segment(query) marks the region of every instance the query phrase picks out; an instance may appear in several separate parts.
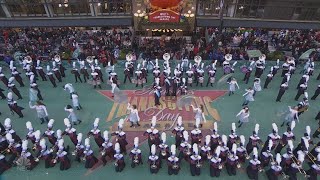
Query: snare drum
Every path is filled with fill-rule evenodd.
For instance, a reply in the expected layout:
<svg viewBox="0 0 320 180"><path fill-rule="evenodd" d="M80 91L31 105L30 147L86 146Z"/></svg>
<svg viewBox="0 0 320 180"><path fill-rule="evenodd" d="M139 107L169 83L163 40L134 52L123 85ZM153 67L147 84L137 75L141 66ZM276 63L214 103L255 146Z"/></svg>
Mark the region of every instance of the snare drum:
<svg viewBox="0 0 320 180"><path fill-rule="evenodd" d="M142 84L142 80L140 79L138 79L138 84L141 85Z"/></svg>
<svg viewBox="0 0 320 180"><path fill-rule="evenodd" d="M232 70L231 69L229 66L225 66L227 67L224 67L224 74L230 74Z"/></svg>
<svg viewBox="0 0 320 180"><path fill-rule="evenodd" d="M244 65L240 67L241 72L243 73L247 73L248 71L248 70L247 66Z"/></svg>
<svg viewBox="0 0 320 180"><path fill-rule="evenodd" d="M137 80L136 79L132 79L132 83L135 84L137 83Z"/></svg>
<svg viewBox="0 0 320 180"><path fill-rule="evenodd" d="M144 84L146 83L146 79L144 77L142 80L143 85Z"/></svg>
<svg viewBox="0 0 320 180"><path fill-rule="evenodd" d="M215 81L215 77L210 77L210 83L214 83Z"/></svg>
<svg viewBox="0 0 320 180"><path fill-rule="evenodd" d="M193 80L191 77L188 77L188 83L191 84L192 84Z"/></svg>
<svg viewBox="0 0 320 180"><path fill-rule="evenodd" d="M203 83L204 81L204 77L199 77L199 83Z"/></svg>

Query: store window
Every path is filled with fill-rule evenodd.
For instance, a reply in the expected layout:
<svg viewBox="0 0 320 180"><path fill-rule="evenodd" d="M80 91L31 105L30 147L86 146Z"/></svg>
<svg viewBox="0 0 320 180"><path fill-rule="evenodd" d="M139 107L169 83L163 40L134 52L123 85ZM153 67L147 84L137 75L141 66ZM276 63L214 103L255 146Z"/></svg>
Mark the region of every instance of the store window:
<svg viewBox="0 0 320 180"><path fill-rule="evenodd" d="M132 4L131 0L90 0L92 1L91 4L94 4L96 8L95 9L96 13L98 16L109 15L130 15L132 12Z"/></svg>
<svg viewBox="0 0 320 180"><path fill-rule="evenodd" d="M46 0L50 8L51 7L52 7L54 15L55 16L91 16L91 12L88 1L86 0Z"/></svg>
<svg viewBox="0 0 320 180"><path fill-rule="evenodd" d="M19 17L38 16L40 17L47 16L45 9L44 4L42 0L31 0L33 1L27 0L6 0L5 2L7 6L13 17Z"/></svg>

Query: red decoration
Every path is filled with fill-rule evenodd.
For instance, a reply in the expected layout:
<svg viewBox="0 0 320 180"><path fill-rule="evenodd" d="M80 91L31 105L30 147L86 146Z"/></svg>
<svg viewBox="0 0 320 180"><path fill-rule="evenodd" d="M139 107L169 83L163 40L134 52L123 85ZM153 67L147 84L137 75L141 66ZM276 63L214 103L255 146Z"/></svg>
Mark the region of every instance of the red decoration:
<svg viewBox="0 0 320 180"><path fill-rule="evenodd" d="M168 8L178 6L178 4L183 0L150 0L151 5L154 6L165 9Z"/></svg>
<svg viewBox="0 0 320 180"><path fill-rule="evenodd" d="M177 13L173 11L169 10L159 10L154 12L149 15L149 21L152 22L179 22L180 18L180 15Z"/></svg>

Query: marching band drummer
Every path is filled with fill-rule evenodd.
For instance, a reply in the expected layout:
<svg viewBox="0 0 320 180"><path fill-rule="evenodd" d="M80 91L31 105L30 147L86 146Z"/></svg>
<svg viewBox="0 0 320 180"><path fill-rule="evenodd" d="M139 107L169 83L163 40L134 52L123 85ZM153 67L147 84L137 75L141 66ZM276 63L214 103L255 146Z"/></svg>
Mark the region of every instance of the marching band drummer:
<svg viewBox="0 0 320 180"><path fill-rule="evenodd" d="M212 153L210 152L214 150L211 150L210 145L211 136L209 135L208 134L205 138L205 145L201 147L201 151L200 154L204 161L207 160L211 161L210 160L212 157Z"/></svg>
<svg viewBox="0 0 320 180"><path fill-rule="evenodd" d="M100 119L99 118L95 118L93 125L93 129L88 132L87 136L90 137L90 136L94 136L94 139L96 143L99 148L102 148L102 145L104 141L103 137L101 136L101 132L98 128Z"/></svg>
<svg viewBox="0 0 320 180"><path fill-rule="evenodd" d="M231 149L233 144L237 143L240 139L240 138L236 133L236 128L235 123L232 123L232 126L231 133L228 137L228 141L227 146L230 150Z"/></svg>
<svg viewBox="0 0 320 180"><path fill-rule="evenodd" d="M138 64L137 66L137 70L135 71L136 77L137 78L136 81L136 87L138 87L138 85L142 85L140 86L143 87L143 80L142 71L140 70L140 66L142 65Z"/></svg>
<svg viewBox="0 0 320 180"><path fill-rule="evenodd" d="M281 155L278 153L276 156L276 161L271 165L270 169L266 171L266 173L268 180L278 180L278 176L283 173L281 165L282 158L281 160Z"/></svg>
<svg viewBox="0 0 320 180"><path fill-rule="evenodd" d="M249 164L246 169L247 174L249 179L257 180L259 175L259 172L262 171L261 163L258 159L258 150L255 146L253 149L253 156L251 160L250 159Z"/></svg>
<svg viewBox="0 0 320 180"><path fill-rule="evenodd" d="M131 124L130 127L134 127L136 123L137 126L141 126L140 125L139 123L140 119L138 112L137 107L136 105L132 105L131 107L130 103L128 103L127 110L131 111L130 112L129 116L129 120Z"/></svg>
<svg viewBox="0 0 320 180"><path fill-rule="evenodd" d="M162 166L162 160L165 160L166 161L170 155L169 151L169 147L166 143L166 134L167 133L163 132L161 134L161 144L157 147L159 147L159 153L160 169Z"/></svg>
<svg viewBox="0 0 320 180"><path fill-rule="evenodd" d="M236 154L237 145L236 144L232 144L232 148L230 153L227 158L226 162L226 166L227 172L229 176L235 176L236 174L236 169L239 168L240 165L238 161L238 156Z"/></svg>
<svg viewBox="0 0 320 180"><path fill-rule="evenodd" d="M256 63L256 67L255 76L256 78L260 78L263 73L263 71L265 67L265 61L266 57L263 53L259 58L257 62Z"/></svg>
<svg viewBox="0 0 320 180"><path fill-rule="evenodd" d="M190 132L191 134L191 144L200 144L201 142L201 140L203 136L201 130L199 129L200 125L200 120L198 117L196 120L195 129Z"/></svg>
<svg viewBox="0 0 320 180"><path fill-rule="evenodd" d="M113 148L113 146L112 141L111 143L109 139L108 135L109 137L109 133L108 131L104 131L103 135L104 137L104 143L102 145L101 152L100 150L101 154L101 158L100 158L102 161L104 166L105 166L107 162L106 158L107 156L111 159L109 160L113 159L115 152Z"/></svg>
<svg viewBox="0 0 320 180"><path fill-rule="evenodd" d="M180 115L177 120L177 124L175 128L172 131L172 132L175 136L175 143L176 147L179 147L181 143L183 140L183 133L185 130L183 126L182 125L182 118Z"/></svg>
<svg viewBox="0 0 320 180"><path fill-rule="evenodd" d="M93 151L91 148L90 144L90 140L91 139L87 138L85 140L85 148L84 152L85 162L86 160L85 164L85 168L87 168L88 169L93 167L98 161L98 159L94 156Z"/></svg>
<svg viewBox="0 0 320 180"><path fill-rule="evenodd" d="M148 159L148 163L150 167L150 173L153 174L157 174L160 168L160 162L159 158L156 154L156 146L157 145L153 144L152 143L151 148L150 154L151 154Z"/></svg>
<svg viewBox="0 0 320 180"><path fill-rule="evenodd" d="M131 163L131 167L134 168L139 165L142 164L143 164L142 158L142 154L141 151L138 146L139 146L139 139L140 138L136 137L134 139L134 147L131 151L129 156L130 156L132 162Z"/></svg>
<svg viewBox="0 0 320 180"><path fill-rule="evenodd" d="M219 159L220 151L220 146L217 146L216 150L215 148L215 153L214 153L212 158L210 160L210 176L213 177L220 177L220 173L222 168L222 161L220 157Z"/></svg>
<svg viewBox="0 0 320 180"><path fill-rule="evenodd" d="M199 119L200 121L199 127L200 129L203 125L203 123L206 123L206 119L204 113L204 107L205 106L201 105L197 108L195 108L191 103L190 107L191 106L193 110L194 113L195 111L195 120Z"/></svg>
<svg viewBox="0 0 320 180"><path fill-rule="evenodd" d="M239 163L243 163L241 164L245 163L246 159L250 158L249 157L249 156L245 147L245 138L242 134L240 137L240 144L238 148L237 146L237 151L236 155L237 155L239 159Z"/></svg>
<svg viewBox="0 0 320 180"><path fill-rule="evenodd" d="M68 158L67 151L66 153L63 143L64 145L64 142L62 138L60 141L59 139L58 146L58 151L57 151L55 159L53 159L53 163L61 162L60 163L60 169L61 171L68 170L71 166L70 159Z"/></svg>
<svg viewBox="0 0 320 180"><path fill-rule="evenodd" d="M211 144L210 146L212 150L216 149L216 147L218 147L221 143L221 137L218 133L218 127L217 122L214 122L214 126L212 131L210 143Z"/></svg>
<svg viewBox="0 0 320 180"><path fill-rule="evenodd" d="M101 85L101 81L100 77L98 73L94 71L94 72L91 73L93 86L94 86L94 88L95 90L97 86L101 89L102 88Z"/></svg>
<svg viewBox="0 0 320 180"><path fill-rule="evenodd" d="M118 123L118 131L115 132L110 135L112 136L116 136L116 141L119 145L119 149L121 154L125 154L127 153L126 150L126 145L128 145L128 143L126 139L126 133L123 131L124 119L120 119ZM118 169L119 170L122 168ZM116 151L116 148L115 149Z"/></svg>
<svg viewBox="0 0 320 180"><path fill-rule="evenodd" d="M122 172L125 167L126 167L126 163L125 163L123 154L121 154L120 149L120 144L118 143L117 142L114 146L114 151L116 152L114 156L113 156L115 160L115 164L114 162L115 167L115 171L118 172Z"/></svg>
<svg viewBox="0 0 320 180"><path fill-rule="evenodd" d="M169 156L167 160L168 170L168 175L173 175L171 174L178 175L180 168L181 170L180 166L180 162L178 157L176 157L176 145L171 145L170 152L171 150L171 156Z"/></svg>
<svg viewBox="0 0 320 180"><path fill-rule="evenodd" d="M71 154L76 156L75 159L77 161L80 163L82 158L84 157L84 153L85 147L82 143L82 139L83 135L82 133L78 133L77 138L77 142L78 142L75 148L75 151Z"/></svg>
<svg viewBox="0 0 320 180"><path fill-rule="evenodd" d="M273 141L271 139L268 141L268 145L264 145L268 147L261 150L259 159L261 163L261 165L263 168L267 166L269 166L270 160L274 161L273 160L273 153L272 155L271 150L273 145Z"/></svg>
<svg viewBox="0 0 320 180"><path fill-rule="evenodd" d="M160 137L159 132L156 128L156 116L153 116L151 120L151 127L145 131L143 135L148 137L148 143L150 149L151 147L151 145L155 144L157 147L160 143Z"/></svg>
<svg viewBox="0 0 320 180"><path fill-rule="evenodd" d="M183 131L183 142L180 144L179 149L180 150L179 157L180 161L183 157L185 160L185 161L189 162L191 153L191 148L192 148L190 144L189 145L188 140L189 136L188 131Z"/></svg>
<svg viewBox="0 0 320 180"><path fill-rule="evenodd" d="M47 137L49 142L53 145L55 145L57 140L57 138L55 136L55 131L52 130L54 121L54 119L50 119L47 125L47 130L44 132L43 137Z"/></svg>
<svg viewBox="0 0 320 180"><path fill-rule="evenodd" d="M45 139L41 139L40 142L41 151L39 156L35 159L35 161L39 161L40 158L44 160L45 162L45 168L55 167L54 166L56 165L53 162L53 156L52 151L50 151L47 147Z"/></svg>
<svg viewBox="0 0 320 180"><path fill-rule="evenodd" d="M208 78L206 87L208 87L209 83L211 84L211 87L213 87L213 83L215 82L216 69L215 66L217 62L216 60L212 65L212 66L208 72Z"/></svg>
<svg viewBox="0 0 320 180"><path fill-rule="evenodd" d="M191 87L192 87L193 79L194 72L193 72L191 63L190 62L189 68L186 72L188 85Z"/></svg>
<svg viewBox="0 0 320 180"><path fill-rule="evenodd" d="M200 69L197 69L197 79L198 77L196 85L197 87L199 82L202 88L203 87L204 79L204 72L203 67L204 69L204 63L202 63Z"/></svg>
<svg viewBox="0 0 320 180"><path fill-rule="evenodd" d="M197 144L193 144L192 149L193 151L193 155L190 156L190 171L192 176L200 176L201 170L202 165L203 161L202 157L199 155L198 146Z"/></svg>

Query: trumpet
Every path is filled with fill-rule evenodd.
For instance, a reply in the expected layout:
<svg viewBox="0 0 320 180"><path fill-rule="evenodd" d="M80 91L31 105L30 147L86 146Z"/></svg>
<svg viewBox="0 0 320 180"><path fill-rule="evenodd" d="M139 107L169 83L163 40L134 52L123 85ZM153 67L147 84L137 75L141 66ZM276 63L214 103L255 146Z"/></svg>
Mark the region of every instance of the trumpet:
<svg viewBox="0 0 320 180"><path fill-rule="evenodd" d="M238 162L236 166L237 166L238 169L242 168L241 167L241 163Z"/></svg>
<svg viewBox="0 0 320 180"><path fill-rule="evenodd" d="M189 155L187 156L191 155L191 152L189 147L188 147L184 149L184 154Z"/></svg>
<svg viewBox="0 0 320 180"><path fill-rule="evenodd" d="M117 159L114 164L114 166L118 167L119 164L118 163L119 160Z"/></svg>
<svg viewBox="0 0 320 180"><path fill-rule="evenodd" d="M42 156L42 154L40 154L36 159L35 157L35 162L39 162L39 161Z"/></svg>
<svg viewBox="0 0 320 180"><path fill-rule="evenodd" d="M168 155L167 154L166 149L162 149L161 151L161 155L164 156Z"/></svg>
<svg viewBox="0 0 320 180"><path fill-rule="evenodd" d="M247 152L246 150L245 153L245 157L247 160L251 158L250 157Z"/></svg>
<svg viewBox="0 0 320 180"><path fill-rule="evenodd" d="M138 154L135 154L134 157L133 163L136 164L140 163L139 162L139 159Z"/></svg>
<svg viewBox="0 0 320 180"><path fill-rule="evenodd" d="M104 148L101 152L101 156L104 156L106 154L106 150Z"/></svg>
<svg viewBox="0 0 320 180"><path fill-rule="evenodd" d="M51 161L55 164L56 164L58 159L58 156L57 156Z"/></svg>
<svg viewBox="0 0 320 180"><path fill-rule="evenodd" d="M289 176L284 173L285 172L280 173L282 174L282 178L285 179L289 178Z"/></svg>
<svg viewBox="0 0 320 180"><path fill-rule="evenodd" d="M212 159L213 156L212 155L210 151L208 151L207 155L207 159Z"/></svg>
<svg viewBox="0 0 320 180"><path fill-rule="evenodd" d="M178 169L179 167L179 166L175 160L172 166L172 169Z"/></svg>

